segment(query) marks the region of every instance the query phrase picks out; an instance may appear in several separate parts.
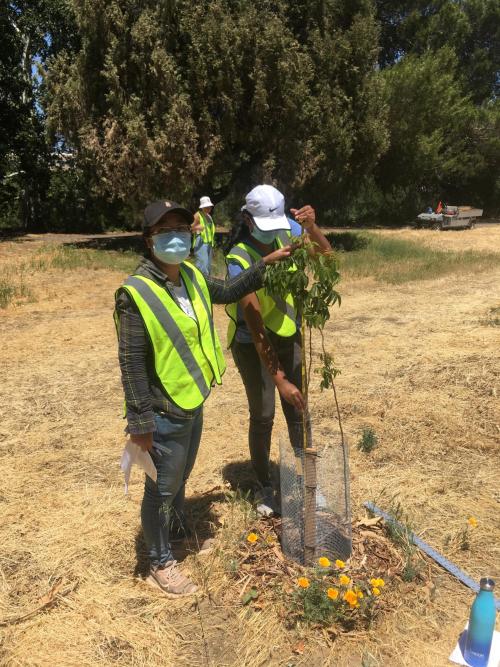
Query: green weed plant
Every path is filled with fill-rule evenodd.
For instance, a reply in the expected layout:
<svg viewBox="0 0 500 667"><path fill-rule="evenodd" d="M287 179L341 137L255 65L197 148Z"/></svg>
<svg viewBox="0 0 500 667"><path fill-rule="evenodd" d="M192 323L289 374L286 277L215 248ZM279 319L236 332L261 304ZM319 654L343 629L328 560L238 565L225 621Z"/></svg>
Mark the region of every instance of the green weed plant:
<svg viewBox="0 0 500 667"><path fill-rule="evenodd" d="M380 496L388 514L393 518L385 523L385 529L388 537L402 552L404 559L404 565L402 573L402 579L408 582L412 581L419 576L422 564L418 559L418 549L414 542L413 537L414 530L410 520L396 494L388 498L383 489ZM381 501L378 500L373 503L378 506Z"/></svg>
<svg viewBox="0 0 500 667"><path fill-rule="evenodd" d="M365 453L370 453L376 447L377 443L377 437L375 432L372 427L364 427L360 438L357 444L357 448L361 451Z"/></svg>

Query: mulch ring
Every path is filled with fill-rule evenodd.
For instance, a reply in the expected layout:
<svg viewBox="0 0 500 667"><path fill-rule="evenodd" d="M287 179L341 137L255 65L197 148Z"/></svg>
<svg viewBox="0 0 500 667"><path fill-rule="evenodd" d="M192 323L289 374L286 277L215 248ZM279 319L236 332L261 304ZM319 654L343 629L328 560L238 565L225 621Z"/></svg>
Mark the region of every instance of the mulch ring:
<svg viewBox="0 0 500 667"><path fill-rule="evenodd" d="M242 535L236 547L226 554L232 565L226 572L234 582L234 586L227 586L226 593L234 602L236 597L243 606L247 605L254 610L264 609L270 605L278 606L277 611L289 627L294 625L297 619L288 600L298 589L298 579L312 574L314 569L305 567L289 559L283 554L280 543L281 519L257 519ZM352 554L342 570L333 564L327 575L333 586L341 574L347 575L353 583L362 582L366 585L372 578L383 578L385 585L376 605L376 614L390 611L396 607L397 596L392 594L402 583L405 564L405 557L387 537L383 519L378 517L357 520L352 527ZM367 619L360 619L350 626L359 628L367 624ZM422 570L418 571L417 579L422 579Z"/></svg>

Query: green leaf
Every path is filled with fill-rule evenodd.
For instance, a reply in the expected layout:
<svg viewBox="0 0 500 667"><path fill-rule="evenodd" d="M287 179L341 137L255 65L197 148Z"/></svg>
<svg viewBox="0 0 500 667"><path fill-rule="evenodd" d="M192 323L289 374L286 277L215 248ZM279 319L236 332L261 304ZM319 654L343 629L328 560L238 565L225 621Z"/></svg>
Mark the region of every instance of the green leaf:
<svg viewBox="0 0 500 667"><path fill-rule="evenodd" d="M252 600L254 600L258 598L259 594L258 590L254 588L252 588L244 594L241 599L242 604L245 605L249 604Z"/></svg>

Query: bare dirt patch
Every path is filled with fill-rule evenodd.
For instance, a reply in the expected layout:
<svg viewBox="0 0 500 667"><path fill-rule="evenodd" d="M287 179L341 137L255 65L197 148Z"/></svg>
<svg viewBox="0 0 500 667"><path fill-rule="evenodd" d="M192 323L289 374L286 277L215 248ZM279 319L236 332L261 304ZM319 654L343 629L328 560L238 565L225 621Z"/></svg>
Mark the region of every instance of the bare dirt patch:
<svg viewBox="0 0 500 667"><path fill-rule="evenodd" d="M206 594L198 601L167 601L135 577L143 564L143 548L138 528L142 478L135 473L128 498L124 497L118 462L123 439L122 400L112 316L113 294L124 275L105 269L50 270L28 276L36 301L0 311L1 348L0 419L0 567L0 618L11 619L33 610L58 581L64 583L56 603L26 619L1 627L0 662L7 665L240 665L338 665L443 666L467 616L472 594L445 573L426 564L432 584L392 582L384 593L391 602L371 630L339 635L332 644L318 631L290 632L271 607L253 610L243 607L231 587L221 595L226 580L219 560L203 566L193 554L186 560ZM335 310L327 331L327 346L343 373L337 379L343 418L351 444L352 501L355 516L363 515L362 502L397 495L419 534L475 577L498 574L500 534L498 519L500 329L484 322L490 308L500 305L500 270L395 286L365 280L341 284L343 307ZM245 470L247 411L242 384L229 354L224 386L214 391L206 404L204 437L189 489L193 511L203 516L216 537L229 504L220 489L233 470ZM382 232L433 243L487 250L498 250L500 229L479 228L465 232L394 231ZM336 429L330 394L312 390L314 429L323 439ZM38 238L29 243L1 242L0 262L10 264L26 260L45 240ZM354 447L364 426L371 426L379 437L376 449L367 456ZM457 536L472 514L478 521L469 550L462 550ZM277 414L273 446L274 456L285 421ZM216 307L216 323L222 335L228 323L222 308Z"/></svg>

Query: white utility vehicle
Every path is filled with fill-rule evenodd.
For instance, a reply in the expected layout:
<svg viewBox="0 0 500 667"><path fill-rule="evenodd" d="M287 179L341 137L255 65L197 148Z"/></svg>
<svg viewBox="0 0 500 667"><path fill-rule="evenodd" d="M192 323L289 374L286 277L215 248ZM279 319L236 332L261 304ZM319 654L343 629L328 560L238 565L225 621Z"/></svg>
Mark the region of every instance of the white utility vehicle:
<svg viewBox="0 0 500 667"><path fill-rule="evenodd" d="M446 206L441 213L422 213L417 216L416 228L424 227L439 230L465 228L472 229L475 225L476 218L481 217L484 210L466 206Z"/></svg>

